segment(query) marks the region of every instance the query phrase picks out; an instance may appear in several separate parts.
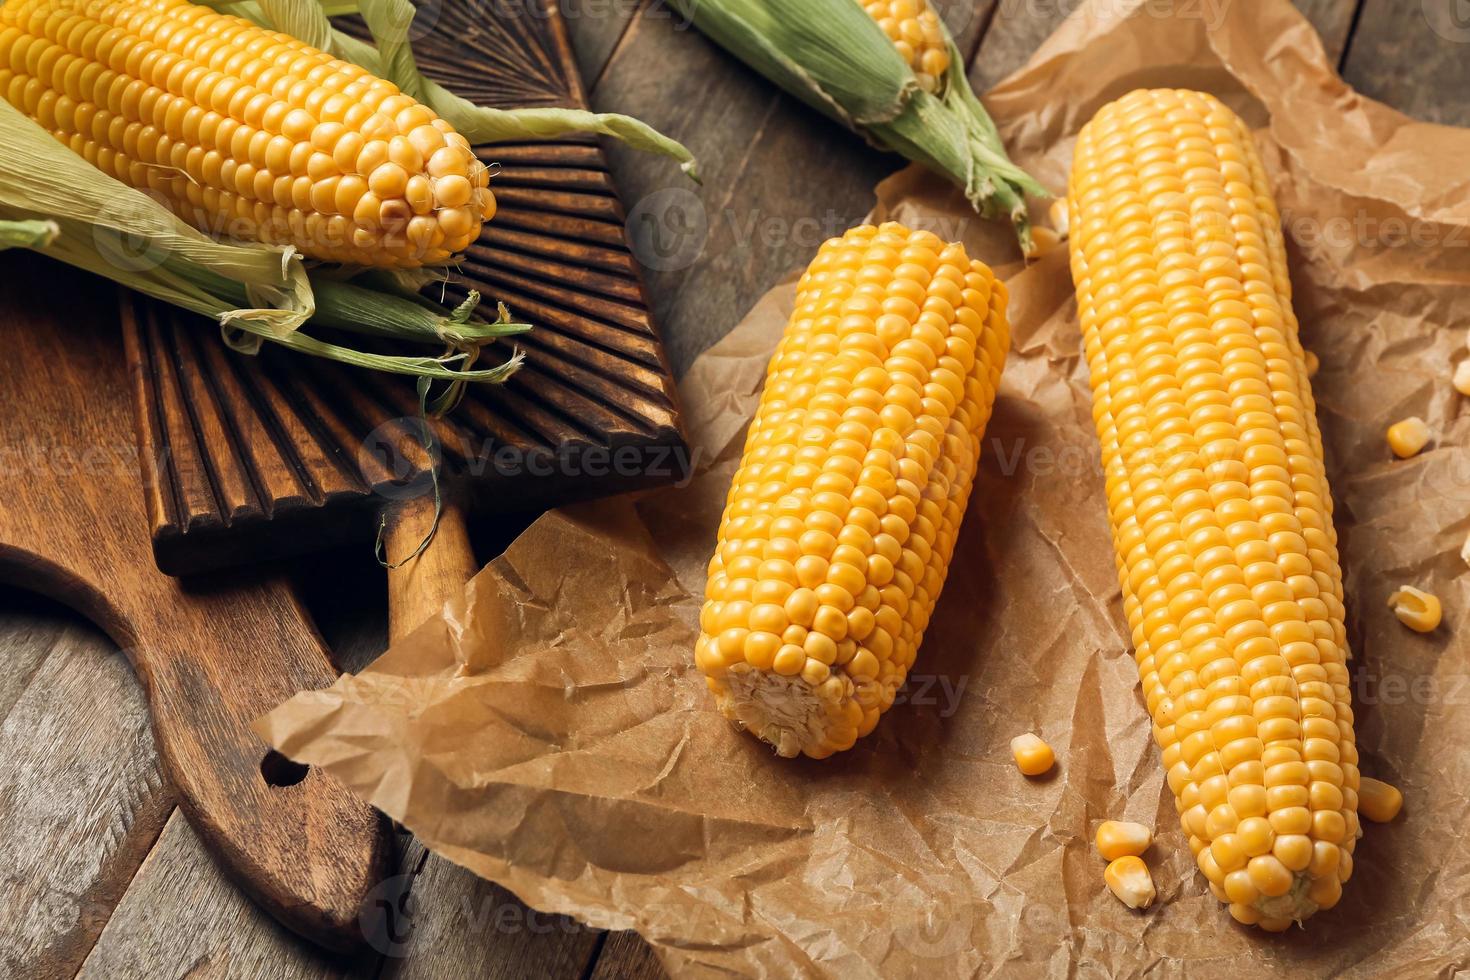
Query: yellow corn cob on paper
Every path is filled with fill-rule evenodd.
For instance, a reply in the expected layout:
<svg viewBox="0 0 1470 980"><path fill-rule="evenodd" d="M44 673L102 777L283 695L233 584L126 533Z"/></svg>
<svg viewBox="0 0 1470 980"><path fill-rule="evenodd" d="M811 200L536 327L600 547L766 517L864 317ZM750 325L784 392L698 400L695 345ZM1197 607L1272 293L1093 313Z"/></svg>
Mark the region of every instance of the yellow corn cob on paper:
<svg viewBox="0 0 1470 980"><path fill-rule="evenodd" d="M1352 869L1360 777L1354 740L1340 567L1319 431L1295 318L1277 207L1248 129L1230 110L1208 95L1186 91L1136 91L1100 110L1078 137L1069 191L1070 249L1122 590L1143 691L1185 832L1211 889L1240 921L1277 931L1337 903Z"/></svg>
<svg viewBox="0 0 1470 980"><path fill-rule="evenodd" d="M91 163L133 187L152 191L185 221L219 237L292 245L311 258L365 265L411 267L445 262L472 242L496 208L486 169L453 127L391 83L278 32L180 0L7 0L0 7L0 98L6 99Z"/></svg>
<svg viewBox="0 0 1470 980"><path fill-rule="evenodd" d="M962 246L891 223L859 227L825 243L799 283L793 317L769 367L765 389L730 491L712 559L695 658L724 714L773 745L781 755L823 757L848 748L872 730L908 674L940 593L968 498L1009 339L1005 288L984 264L969 259Z"/></svg>

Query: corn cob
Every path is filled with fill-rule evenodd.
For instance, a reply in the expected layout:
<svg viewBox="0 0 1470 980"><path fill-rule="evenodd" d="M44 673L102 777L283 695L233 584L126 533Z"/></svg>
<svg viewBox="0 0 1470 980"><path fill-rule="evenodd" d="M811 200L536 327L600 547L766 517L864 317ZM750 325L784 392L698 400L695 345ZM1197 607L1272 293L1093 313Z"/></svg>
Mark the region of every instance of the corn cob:
<svg viewBox="0 0 1470 980"><path fill-rule="evenodd" d="M0 95L97 167L136 188L152 190L183 220L218 236L292 245L309 257L363 265L411 267L444 262L471 242L495 208L486 170L453 127L390 83L280 33L179 0L10 0L0 7Z"/></svg>
<svg viewBox="0 0 1470 980"><path fill-rule="evenodd" d="M891 223L860 227L825 243L800 282L793 317L769 367L765 389L729 494L709 575L695 657L723 713L775 746L780 755L826 757L871 731L905 680L943 584L967 500L1008 342L1005 288L984 264L969 260L962 246Z"/></svg>
<svg viewBox="0 0 1470 980"><path fill-rule="evenodd" d="M921 87L931 93L938 90L940 81L950 65L948 38L939 17L927 0L859 0L866 11L884 31L915 75Z"/></svg>
<svg viewBox="0 0 1470 980"><path fill-rule="evenodd" d="M1360 777L1353 732L1340 568L1319 430L1295 317L1277 210L1247 127L1211 96L1185 91L1137 91L1101 109L1079 136L1069 191L1071 259L1089 367L1122 591L1143 689L1185 833L1211 888L1238 920L1276 931L1336 903L1352 870Z"/></svg>

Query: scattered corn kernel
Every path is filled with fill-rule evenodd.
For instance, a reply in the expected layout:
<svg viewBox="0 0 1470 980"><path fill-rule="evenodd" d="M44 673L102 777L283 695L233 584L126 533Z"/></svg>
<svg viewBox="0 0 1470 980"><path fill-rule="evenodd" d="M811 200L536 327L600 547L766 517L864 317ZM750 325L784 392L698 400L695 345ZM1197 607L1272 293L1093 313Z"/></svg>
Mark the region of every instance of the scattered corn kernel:
<svg viewBox="0 0 1470 980"><path fill-rule="evenodd" d="M1416 415L1403 420L1389 427L1387 431L1387 441L1393 452L1400 458L1408 458L1420 452L1430 440L1430 431L1426 423Z"/></svg>
<svg viewBox="0 0 1470 980"><path fill-rule="evenodd" d="M1320 369L1320 360L1314 352L1309 350L1304 352L1304 361L1307 379L1315 378Z"/></svg>
<svg viewBox="0 0 1470 980"><path fill-rule="evenodd" d="M1101 823L1095 837L1096 846L1101 856L1110 862L1122 857L1142 855L1151 844L1152 834L1151 829L1140 823L1108 820Z"/></svg>
<svg viewBox="0 0 1470 980"><path fill-rule="evenodd" d="M1110 862L1105 870L1104 877L1109 890L1130 909L1147 909L1156 897L1156 891L1146 864L1137 855L1125 855Z"/></svg>
<svg viewBox="0 0 1470 980"><path fill-rule="evenodd" d="M1011 748L1016 764L1021 772L1027 776L1039 776L1049 771L1054 766L1055 756L1051 747L1034 733L1027 733L1011 739Z"/></svg>
<svg viewBox="0 0 1470 980"><path fill-rule="evenodd" d="M1359 813L1376 823L1389 823L1399 814L1403 804L1403 795L1396 787L1371 777L1361 777L1359 792Z"/></svg>
<svg viewBox="0 0 1470 980"><path fill-rule="evenodd" d="M1052 228L1063 238L1067 237L1069 232L1069 213L1066 199L1059 197L1053 201L1049 209L1049 219Z"/></svg>
<svg viewBox="0 0 1470 980"><path fill-rule="evenodd" d="M1030 228L1031 240L1031 245L1025 257L1032 260L1039 259L1055 250L1061 241L1061 236L1054 230L1045 226L1035 225Z"/></svg>
<svg viewBox="0 0 1470 980"><path fill-rule="evenodd" d="M1405 625L1418 632L1425 633L1432 631L1440 624L1442 616L1442 607L1439 597L1411 586L1404 585L1390 595L1388 603L1399 620Z"/></svg>
<svg viewBox="0 0 1470 980"><path fill-rule="evenodd" d="M1452 382L1454 388L1461 394L1470 396L1470 358L1458 363L1454 371Z"/></svg>

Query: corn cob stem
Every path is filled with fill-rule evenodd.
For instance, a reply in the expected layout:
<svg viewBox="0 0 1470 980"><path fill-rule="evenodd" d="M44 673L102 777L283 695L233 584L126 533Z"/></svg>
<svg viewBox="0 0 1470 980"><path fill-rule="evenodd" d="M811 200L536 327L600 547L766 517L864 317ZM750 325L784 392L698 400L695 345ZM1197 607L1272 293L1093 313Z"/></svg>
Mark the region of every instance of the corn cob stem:
<svg viewBox="0 0 1470 980"><path fill-rule="evenodd" d="M1353 867L1359 782L1349 685L1340 569L1319 431L1295 318L1277 209L1247 128L1211 96L1185 91L1139 91L1103 108L1079 135L1069 197L1072 267L1089 365L1122 591L1145 697L1185 832L1211 888L1238 920L1276 931L1336 903Z"/></svg>
<svg viewBox="0 0 1470 980"><path fill-rule="evenodd" d="M776 747L781 756L827 757L871 731L907 676L943 583L968 497L1008 342L1004 287L982 263L969 260L962 247L893 223L860 227L824 244L799 284L796 311L773 360L719 532L695 656L724 713Z"/></svg>

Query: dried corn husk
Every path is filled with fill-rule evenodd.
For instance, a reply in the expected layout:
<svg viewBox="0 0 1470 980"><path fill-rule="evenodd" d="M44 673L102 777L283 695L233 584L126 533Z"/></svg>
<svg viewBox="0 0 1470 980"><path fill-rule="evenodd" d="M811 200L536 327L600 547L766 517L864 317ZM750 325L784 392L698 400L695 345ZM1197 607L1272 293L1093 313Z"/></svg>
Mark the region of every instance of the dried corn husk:
<svg viewBox="0 0 1470 980"><path fill-rule="evenodd" d="M1025 253L1033 250L1024 195L1050 196L1046 189L1008 159L995 126L968 83L962 56L944 27L951 59L935 94L927 93L886 35L855 0L670 0L671 5L717 42L775 83L815 108L863 134L881 148L893 150L940 173L963 189L972 206L985 217L1005 217L1011 221Z"/></svg>

